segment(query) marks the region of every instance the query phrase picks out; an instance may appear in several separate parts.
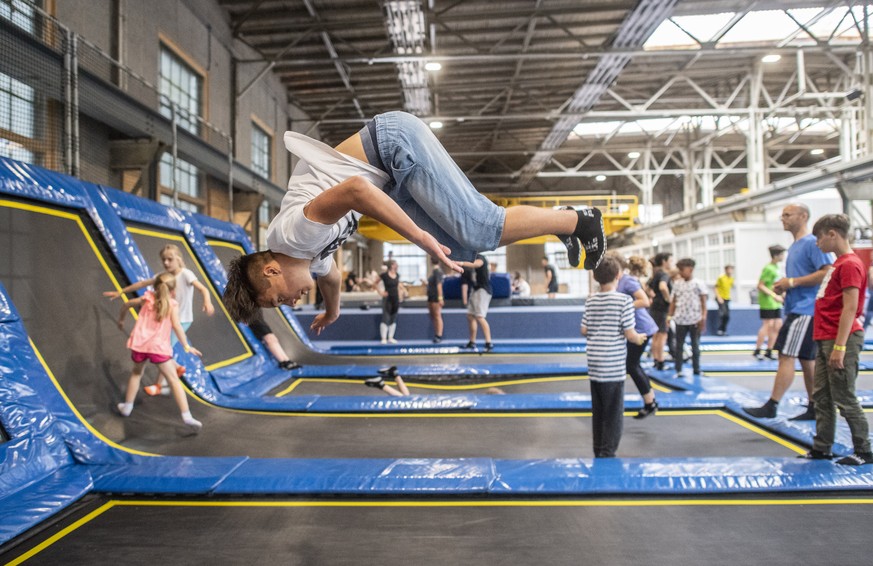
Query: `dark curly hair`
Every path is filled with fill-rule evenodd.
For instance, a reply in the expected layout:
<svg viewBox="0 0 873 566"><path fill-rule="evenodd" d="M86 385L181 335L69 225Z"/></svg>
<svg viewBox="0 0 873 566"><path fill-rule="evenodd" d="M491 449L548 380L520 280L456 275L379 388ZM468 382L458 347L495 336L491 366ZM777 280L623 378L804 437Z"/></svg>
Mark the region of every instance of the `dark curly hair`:
<svg viewBox="0 0 873 566"><path fill-rule="evenodd" d="M261 315L257 297L268 288L268 283L262 275L264 265L273 259L272 252L265 251L241 256L231 261L228 268L228 280L223 297L223 301L228 312L234 321L249 324Z"/></svg>

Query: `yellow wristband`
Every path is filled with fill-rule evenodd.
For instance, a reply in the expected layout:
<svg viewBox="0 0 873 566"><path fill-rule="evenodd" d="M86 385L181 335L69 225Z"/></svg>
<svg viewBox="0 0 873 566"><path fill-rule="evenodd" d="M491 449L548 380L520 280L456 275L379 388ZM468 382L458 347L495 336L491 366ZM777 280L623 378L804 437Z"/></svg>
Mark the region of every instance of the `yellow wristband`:
<svg viewBox="0 0 873 566"><path fill-rule="evenodd" d="M795 286L794 278L789 278L788 282L790 287L792 288L796 287Z"/></svg>
<svg viewBox="0 0 873 566"><path fill-rule="evenodd" d="M846 351L846 346L844 345L836 345L836 343L833 347L833 350L838 351Z"/></svg>
<svg viewBox="0 0 873 566"><path fill-rule="evenodd" d="M188 345L184 347L184 350L186 353L190 352L191 347L189 346L191 345Z"/></svg>

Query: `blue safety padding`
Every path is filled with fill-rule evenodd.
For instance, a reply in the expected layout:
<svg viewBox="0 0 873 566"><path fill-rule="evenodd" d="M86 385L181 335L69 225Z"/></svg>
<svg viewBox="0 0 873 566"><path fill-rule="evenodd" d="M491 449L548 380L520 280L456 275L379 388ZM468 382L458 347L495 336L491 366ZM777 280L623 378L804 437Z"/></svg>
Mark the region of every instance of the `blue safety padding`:
<svg viewBox="0 0 873 566"><path fill-rule="evenodd" d="M274 460L252 459L245 462L217 487L215 494L300 494L323 493L348 494L385 494L407 492L421 493L488 493L494 478L494 462L486 458L459 459L314 459Z"/></svg>
<svg viewBox="0 0 873 566"><path fill-rule="evenodd" d="M489 278L492 286L492 295L494 299L502 299L511 297L511 276L507 273L491 273Z"/></svg>
<svg viewBox="0 0 873 566"><path fill-rule="evenodd" d="M49 475L41 478L26 488L15 492L5 497L0 497L0 545L19 535L79 500L93 488L92 478L87 467L76 465L59 468Z"/></svg>
<svg viewBox="0 0 873 566"><path fill-rule="evenodd" d="M865 489L873 488L873 467L852 468L825 461L809 461L793 458L699 458L667 459L616 459L518 460L500 460L495 462L497 477L491 493L496 494L650 494L707 494L752 492L831 491Z"/></svg>
<svg viewBox="0 0 873 566"><path fill-rule="evenodd" d="M256 251L251 243L245 230L239 225L219 220L215 218L198 213L193 213L192 216L196 221L204 235L209 238L214 238L228 242L239 244L248 254Z"/></svg>
<svg viewBox="0 0 873 566"><path fill-rule="evenodd" d="M384 356L411 355L418 356L422 355L449 354L455 355L459 354L478 355L484 353L484 343L480 341L475 349L467 349L462 347L466 342L453 343L436 345L428 344L419 345L409 344L387 345L375 344L369 345L332 345L327 351L334 354L343 355L373 355ZM548 344L522 343L496 343L490 355L509 354L529 354L552 353L559 354L574 353L583 354L586 350L585 343L565 343L558 340Z"/></svg>
<svg viewBox="0 0 873 566"><path fill-rule="evenodd" d="M444 277L443 284L443 294L445 300L454 300L461 299L461 282L462 278L458 275Z"/></svg>
<svg viewBox="0 0 873 566"><path fill-rule="evenodd" d="M88 466L94 481L94 489L101 492L118 493L209 494L223 481L246 461L248 457L206 458L180 457L167 457L153 458L143 457L126 466Z"/></svg>
<svg viewBox="0 0 873 566"><path fill-rule="evenodd" d="M464 394L412 395L405 397L392 397L379 392L379 396L322 396L316 399L308 409L308 412L334 413L379 412L453 411L470 409L476 405L476 396Z"/></svg>

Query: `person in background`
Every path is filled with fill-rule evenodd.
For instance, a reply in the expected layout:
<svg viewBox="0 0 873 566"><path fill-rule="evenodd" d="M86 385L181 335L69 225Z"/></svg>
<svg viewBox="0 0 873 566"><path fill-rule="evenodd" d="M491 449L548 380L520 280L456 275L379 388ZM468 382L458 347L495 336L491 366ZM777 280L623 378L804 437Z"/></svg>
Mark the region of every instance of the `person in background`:
<svg viewBox="0 0 873 566"><path fill-rule="evenodd" d="M715 285L715 296L718 307L719 320L717 330L717 336L726 336L728 323L730 319L730 305L732 289L734 284L734 265L726 265L724 268L724 273L717 278Z"/></svg>
<svg viewBox="0 0 873 566"><path fill-rule="evenodd" d="M345 280L345 292L351 292L358 291L358 284L357 275L353 272L349 272Z"/></svg>
<svg viewBox="0 0 873 566"><path fill-rule="evenodd" d="M844 416L850 429L854 453L837 461L841 465L859 466L873 464L868 422L855 391L860 352L863 348L864 336L861 322L864 311L865 290L868 283L863 263L850 246L848 239L850 222L846 214L829 214L820 218L813 227L812 232L816 239L818 248L823 252L836 254L837 259L822 282L815 301L813 331L818 348L815 370L813 395L814 400L816 427L812 450L805 456L810 459L829 459L833 457L831 451L836 432L837 410Z"/></svg>
<svg viewBox="0 0 873 566"><path fill-rule="evenodd" d="M549 261L548 256L543 256L541 261L545 275L545 282L547 290L548 298L554 298L558 290L557 269Z"/></svg>
<svg viewBox="0 0 873 566"><path fill-rule="evenodd" d="M661 252L652 257L653 274L647 285L651 303L649 312L658 329L651 341L651 355L657 370L664 371L665 347L667 343L669 331L667 320L668 313L672 299L672 282L670 273L673 268L672 254L667 252Z"/></svg>
<svg viewBox="0 0 873 566"><path fill-rule="evenodd" d="M401 291L402 283L399 277L397 260L390 259L386 261L386 271L380 275L380 282L377 290L383 299L382 304L382 319L380 325L380 331L381 343L385 344L389 342L393 344L397 342L395 338L396 324L397 316L401 299Z"/></svg>
<svg viewBox="0 0 873 566"><path fill-rule="evenodd" d="M432 271L427 281L427 295L428 311L434 330L434 334L433 343L441 343L443 336L443 330L444 326L442 314L442 309L444 305L443 285L444 275L437 258L431 256Z"/></svg>
<svg viewBox="0 0 873 566"><path fill-rule="evenodd" d="M638 256L632 256L626 260L623 256L617 253L613 255L627 273L622 273L617 285L617 292L629 296L633 301L635 322L634 329L644 339L642 343L628 340L627 345L626 370L634 382L643 399L644 405L634 418L639 420L655 414L658 408L654 391L651 386L650 379L641 366L641 359L647 343L657 330L657 326L647 310L650 305L650 300L642 285L641 281L646 274L649 263L645 258Z"/></svg>
<svg viewBox="0 0 873 566"><path fill-rule="evenodd" d="M117 404L117 412L124 417L129 417L132 412L146 362L150 361L157 366L161 375L168 383L181 414L182 420L192 433L198 433L203 424L191 415L186 395L176 371L170 337L171 332L175 334L185 351L201 356L200 351L190 346L179 319L178 304L174 297L177 279L172 273L165 272L155 277L153 285L154 291L148 291L141 297L127 301L122 305L117 322L118 327L123 330L125 316L130 308L140 307L139 315L127 343L134 365L129 377L124 402Z"/></svg>
<svg viewBox="0 0 873 566"><path fill-rule="evenodd" d="M463 304L467 307L467 315L469 331L469 341L463 348L471 349L476 347L476 342L478 327L481 325L485 342L484 352L491 352L493 348L490 326L486 319L493 292L491 286L487 260L480 254L478 254L473 262L460 262L464 269L461 288Z"/></svg>
<svg viewBox="0 0 873 566"><path fill-rule="evenodd" d="M611 458L615 456L623 432L624 384L626 374L627 342L634 342L640 347L647 339L634 330L634 315L633 300L625 294L617 292L616 288L622 273L621 265L616 258L607 255L593 273L594 278L600 285L600 291L587 299L581 323L581 334L587 338L587 355L591 391L593 448L595 458Z"/></svg>
<svg viewBox="0 0 873 566"><path fill-rule="evenodd" d="M673 285L673 296L668 317L673 319L676 325L676 338L674 363L676 372L676 377L680 379L683 362L683 350L686 336L690 336L692 352L692 367L694 376L700 376L700 335L705 329L707 308L706 310L707 291L702 282L694 278L693 274L696 263L692 258L684 258L676 262L680 277Z"/></svg>
<svg viewBox="0 0 873 566"><path fill-rule="evenodd" d="M772 289L780 276L779 264L784 258L785 248L777 244L768 248L772 260L764 267L760 276L757 287L759 308L761 323L757 336L756 344L753 356L759 360L767 359L775 360L772 353L779 332L782 326L781 310L784 300L783 296ZM762 356L761 349L766 340L768 347Z"/></svg>
<svg viewBox="0 0 873 566"><path fill-rule="evenodd" d="M256 319L248 325L253 334L262 342L268 351L276 360L280 368L284 370L292 370L302 367L294 361L292 361L282 347L277 337L267 323L262 319Z"/></svg>
<svg viewBox="0 0 873 566"><path fill-rule="evenodd" d="M512 285L512 294L520 298L525 298L530 297L531 291L529 283L524 279L519 271L515 271L513 276Z"/></svg>
<svg viewBox="0 0 873 566"><path fill-rule="evenodd" d="M789 248L785 269L785 276L776 282L773 290L778 294L784 294L785 319L778 335L774 349L779 352L778 366L770 398L762 407L743 408L745 412L756 418L776 418L779 402L794 380L795 374L795 362L799 360L803 373L805 387L810 400L805 412L792 418L792 420L811 420L815 418L813 395L813 379L815 367L816 345L813 339L813 320L815 298L820 284L833 262L832 258L816 247L815 237L809 233L808 226L810 215L808 206L796 202L783 208L781 219L784 229L792 234L794 241Z"/></svg>

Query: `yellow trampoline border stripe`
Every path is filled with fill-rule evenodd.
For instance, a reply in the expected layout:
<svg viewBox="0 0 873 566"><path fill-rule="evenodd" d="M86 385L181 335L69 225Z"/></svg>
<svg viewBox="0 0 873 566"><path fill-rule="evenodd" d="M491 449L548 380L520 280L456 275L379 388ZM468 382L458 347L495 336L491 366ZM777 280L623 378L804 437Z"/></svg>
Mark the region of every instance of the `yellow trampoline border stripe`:
<svg viewBox="0 0 873 566"><path fill-rule="evenodd" d="M187 240L182 236L177 234L146 229L128 225L126 227L129 232L155 238L164 239L168 239L182 243L186 250L195 261L198 270L200 275L207 284L213 298L223 313L241 342L246 352L238 356L211 364L205 367L208 372L217 369L239 362L252 356L253 352L236 324L232 320L224 305L223 301L208 275L204 271L197 256L191 248Z"/></svg>
<svg viewBox="0 0 873 566"><path fill-rule="evenodd" d="M95 519L116 505L116 501L109 501L103 505L60 531L25 553L8 562L5 566L16 566L26 561L68 535L79 528Z"/></svg>
<svg viewBox="0 0 873 566"><path fill-rule="evenodd" d="M450 508L550 508L572 508L595 507L613 508L662 507L743 507L821 505L873 505L873 498L816 498L812 499L679 499L595 500L488 500L462 501L456 500L434 501L403 500L399 501L201 501L131 500L111 500L10 562L5 566L17 566L114 507L214 507L237 508Z"/></svg>
<svg viewBox="0 0 873 566"><path fill-rule="evenodd" d="M808 449L800 447L796 444L771 433L741 418L722 410L719 412L722 417L743 427L775 442L801 455L806 453Z"/></svg>
<svg viewBox="0 0 873 566"><path fill-rule="evenodd" d="M411 382L407 382L407 386L411 389L422 389L451 391L485 389L492 387L509 386L524 384L554 382L583 381L589 378L581 375L579 376L561 376L499 381L466 385L445 385ZM274 396L281 397L286 395L302 383L330 383L353 384L363 384L365 380L359 379L310 378L297 378L289 387ZM396 384L391 381L385 381L389 384Z"/></svg>

